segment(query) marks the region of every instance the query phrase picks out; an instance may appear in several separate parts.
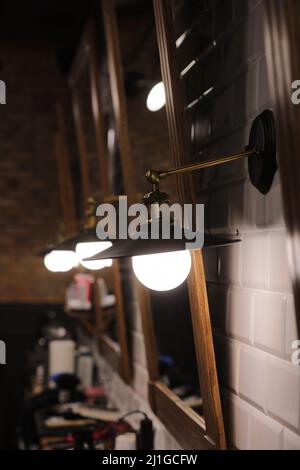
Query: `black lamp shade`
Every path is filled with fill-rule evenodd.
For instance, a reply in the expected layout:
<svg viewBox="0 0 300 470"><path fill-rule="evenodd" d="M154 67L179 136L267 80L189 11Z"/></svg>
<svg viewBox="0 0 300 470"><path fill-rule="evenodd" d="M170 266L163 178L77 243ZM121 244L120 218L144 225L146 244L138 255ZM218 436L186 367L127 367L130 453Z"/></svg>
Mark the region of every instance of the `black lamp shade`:
<svg viewBox="0 0 300 470"><path fill-rule="evenodd" d="M92 229L88 229L81 232L78 235L49 246L45 249L39 252L39 256L44 256L54 250L61 251L67 250L75 251L77 243L96 242L101 241L97 237L95 228Z"/></svg>
<svg viewBox="0 0 300 470"><path fill-rule="evenodd" d="M124 240L119 240L115 242L112 240L113 245L109 248L89 258L85 259L85 261L99 260L120 258L163 253L179 251L182 251L186 249L186 239L179 240L173 239L168 240L162 239L155 240L151 239L145 239L147 240L139 239L135 240L129 239ZM203 248L215 248L239 242L241 240L225 237L216 236L209 234L204 234L204 243Z"/></svg>

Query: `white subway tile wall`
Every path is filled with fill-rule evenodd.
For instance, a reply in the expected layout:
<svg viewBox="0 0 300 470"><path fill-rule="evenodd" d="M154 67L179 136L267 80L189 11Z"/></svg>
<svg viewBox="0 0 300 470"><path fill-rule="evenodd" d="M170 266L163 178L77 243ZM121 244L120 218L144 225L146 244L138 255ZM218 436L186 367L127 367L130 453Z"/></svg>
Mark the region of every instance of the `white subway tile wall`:
<svg viewBox="0 0 300 470"><path fill-rule="evenodd" d="M211 230L217 232L239 233L243 241L238 245L217 250L208 250L204 253L210 308L215 337L216 354L223 401L228 443L239 449L300 449L300 367L291 364L291 343L299 338L296 322L286 251L286 234L282 211L280 179L277 174L270 194L261 196L250 183L246 169L246 162L238 162L203 174L201 181L206 207L206 219ZM212 110L211 124L207 126L212 142L207 154L216 155L240 150L247 140L252 121L263 109L272 107L267 79L265 50L263 36L264 14L263 0L235 0L227 3L231 20L231 30L227 35L225 22L220 53L214 54L213 60L220 61L221 72L216 94L211 93L208 109ZM122 410L143 409L150 413L156 424L156 445L158 449L179 449L178 445L160 422L152 415L147 399L147 374L140 314L137 305L131 323L131 336L133 343L134 379L131 387L124 384L121 380L102 359L98 358L101 370L106 372L111 398Z"/></svg>
<svg viewBox="0 0 300 470"><path fill-rule="evenodd" d="M205 262L209 275L207 279L212 322L214 331L219 378L223 397L224 415L229 443L238 449L300 449L300 367L291 363L292 342L299 339L287 258L285 226L283 216L280 182L280 175L276 175L272 189L268 195L263 196L252 187L247 174L241 171L241 166L218 168L218 173L210 181L211 192L205 187L205 195L208 201L206 216L208 228L215 232L239 233L242 240L240 246L205 252ZM268 82L263 32L265 13L263 0L244 1L234 0L232 13L234 29L229 37L238 39L240 44L223 41L223 70L224 84L218 83L221 95L209 98L224 107L217 106L219 114L217 124L212 126L212 151L220 154L233 137L229 152L236 150L242 134L246 144L252 121L263 110L272 107ZM219 130L224 125L228 129L225 136ZM237 57L243 58L237 63ZM227 78L232 75L232 82Z"/></svg>

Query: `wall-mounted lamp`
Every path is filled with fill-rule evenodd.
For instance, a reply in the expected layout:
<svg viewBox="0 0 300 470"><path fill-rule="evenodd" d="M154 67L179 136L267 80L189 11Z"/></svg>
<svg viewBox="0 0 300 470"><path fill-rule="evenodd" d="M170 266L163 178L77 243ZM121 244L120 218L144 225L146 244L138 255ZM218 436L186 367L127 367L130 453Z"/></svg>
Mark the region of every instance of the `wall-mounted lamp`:
<svg viewBox="0 0 300 470"><path fill-rule="evenodd" d="M112 267L112 259L99 260L85 261L85 258L91 257L96 254L111 247L112 243L108 241L100 241L97 237L95 232L97 223L95 215L96 209L96 202L93 198L89 198L87 206L85 213L85 220L83 233L77 238L76 243L75 251L78 258L80 264L84 267L89 270L100 270L106 267Z"/></svg>
<svg viewBox="0 0 300 470"><path fill-rule="evenodd" d="M38 254L43 257L44 265L48 271L55 272L55 273L62 272L64 273L69 271L78 266L79 262L76 254L73 248L66 247L65 249L61 250L56 249L57 244L55 245L52 244ZM58 240L62 240L64 237L65 228L63 224L60 224L59 231Z"/></svg>
<svg viewBox="0 0 300 470"><path fill-rule="evenodd" d="M54 272L65 272L70 270L80 264L88 270L98 270L112 266L112 259L85 261L85 258L90 257L107 249L112 245L110 241L99 241L96 235L96 223L97 223L95 215L96 207L96 201L92 198L89 197L84 217L84 223L83 228L77 236L61 241L42 253L45 255L44 260L45 267ZM74 261L73 265L70 261Z"/></svg>
<svg viewBox="0 0 300 470"><path fill-rule="evenodd" d="M47 269L52 272L67 272L79 265L77 256L75 252L71 250L62 250L60 251L56 250L52 250L48 253L44 255L44 264Z"/></svg>
<svg viewBox="0 0 300 470"><path fill-rule="evenodd" d="M186 240L183 238L179 240L171 237L171 239L140 239L135 240L129 239L116 241L112 247L88 259L89 260L100 260L124 257L131 257L134 271L139 280L146 286L155 290L169 290L181 284L187 277L190 271L191 263L190 253L186 249ZM249 142L244 151L236 154L217 158L213 160L204 161L165 171L148 170L146 174L146 178L152 186L152 192L146 196L146 202L151 204L165 202L168 196L159 191L159 184L161 180L169 176L189 173L207 168L232 162L244 158L248 158L248 169L251 182L262 194L266 194L270 189L277 169L275 127L272 111L266 110L254 120L250 133ZM205 233L203 248L221 246L236 242L241 240L217 237Z"/></svg>

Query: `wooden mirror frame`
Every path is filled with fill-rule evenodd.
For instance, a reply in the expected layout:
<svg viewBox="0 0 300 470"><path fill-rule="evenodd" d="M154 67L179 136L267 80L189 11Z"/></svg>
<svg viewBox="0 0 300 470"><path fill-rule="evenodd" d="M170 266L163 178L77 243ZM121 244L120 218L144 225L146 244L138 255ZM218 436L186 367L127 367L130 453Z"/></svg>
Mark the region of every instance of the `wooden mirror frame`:
<svg viewBox="0 0 300 470"><path fill-rule="evenodd" d="M58 99L55 106L56 110L56 116L58 129L53 138L54 153L56 162L60 202L65 231L64 236L69 237L74 236L78 229L78 224L76 218L74 191L74 187L71 169L70 155L69 151L65 119L63 104L62 105L63 99Z"/></svg>
<svg viewBox="0 0 300 470"><path fill-rule="evenodd" d="M79 152L83 195L85 202L90 195L90 188L88 172L88 158L84 130L80 110L79 96L76 87L85 67L89 67L92 107L100 172L99 177L99 183L101 198L110 197L108 180L107 149L105 144L104 125L100 93L101 79L96 46L96 37L94 25L90 20L84 30L82 38L73 62L69 76L69 83L72 93L72 99L75 128ZM112 268L113 272L113 287L116 298L116 304L115 308L119 343L112 341L104 331L104 319L99 300L99 294L96 283L94 289L94 323L87 319L81 319L83 326L91 333L99 338L99 350L103 356L127 383L131 377L130 357L126 326L121 274L120 266L118 260L114 260ZM114 107L115 118L118 123L116 112ZM122 149L120 149L121 158L122 160ZM120 74L116 70L115 75Z"/></svg>
<svg viewBox="0 0 300 470"><path fill-rule="evenodd" d="M96 45L96 35L94 23L91 19L87 24L83 32L82 37L72 64L68 79L69 84L71 91L75 129L79 153L82 185L82 192L85 202L91 196L98 197L105 195L109 194L108 179L108 169L106 156L107 152L104 137L104 129L103 116L101 108L100 83L100 73ZM79 94L78 91L78 83L83 73L87 69L89 70L90 78L91 104L93 116L96 144L99 157L99 185L100 189L99 194L91 194L90 187L88 167L88 154L86 146L86 139L81 115Z"/></svg>
<svg viewBox="0 0 300 470"><path fill-rule="evenodd" d="M149 295L145 294L145 289L139 286L142 317L146 348L146 352L149 374L149 398L153 410L181 445L186 449L226 449L226 442L217 373L204 270L202 252L198 250L191 253L192 257L192 267L188 282L189 295L199 379L203 403L204 419L195 412L159 380L155 335ZM189 154L185 132L184 109L176 60L175 38L170 0L154 0L154 8L162 75L166 93L166 111L174 166L180 166L188 162ZM191 176L185 176L177 180L178 199L182 204L195 200Z"/></svg>

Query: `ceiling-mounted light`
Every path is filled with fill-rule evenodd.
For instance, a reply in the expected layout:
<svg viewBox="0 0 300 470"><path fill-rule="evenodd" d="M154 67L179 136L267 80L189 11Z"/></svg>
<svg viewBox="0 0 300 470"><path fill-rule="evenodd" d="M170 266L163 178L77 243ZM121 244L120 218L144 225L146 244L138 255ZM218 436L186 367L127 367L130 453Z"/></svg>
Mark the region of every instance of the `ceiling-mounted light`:
<svg viewBox="0 0 300 470"><path fill-rule="evenodd" d="M154 112L158 111L164 107L166 102L165 90L163 82L160 82L153 86L148 95L146 104L149 111Z"/></svg>
<svg viewBox="0 0 300 470"><path fill-rule="evenodd" d="M187 278L190 268L190 256L186 249L186 241L183 237L179 240L174 237L170 239L151 239L132 239L120 240L108 249L84 261L103 260L108 258L133 257L133 269L140 281L149 288L157 290L169 290L179 285ZM221 157L214 160L204 161L161 172L149 170L146 175L148 180L152 186L152 192L145 197L151 205L163 203L166 195L158 190L160 180L169 176L183 174L235 161L244 158L248 158L248 166L250 179L252 183L261 193L265 194L270 190L274 176L277 170L275 126L272 112L266 110L254 120L251 130L248 144L245 150L237 154ZM236 242L241 240L213 236L205 233L203 248L221 246ZM184 255L180 259L182 251Z"/></svg>
<svg viewBox="0 0 300 470"><path fill-rule="evenodd" d="M47 269L52 272L67 272L74 268L78 266L78 261L77 256L75 252L70 250L52 250L44 256L44 264Z"/></svg>

